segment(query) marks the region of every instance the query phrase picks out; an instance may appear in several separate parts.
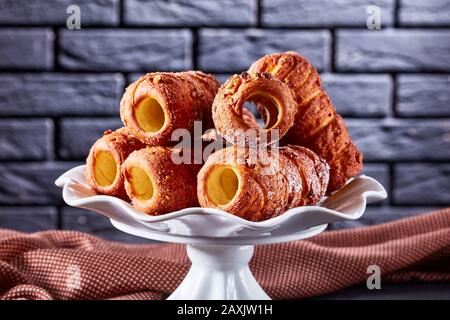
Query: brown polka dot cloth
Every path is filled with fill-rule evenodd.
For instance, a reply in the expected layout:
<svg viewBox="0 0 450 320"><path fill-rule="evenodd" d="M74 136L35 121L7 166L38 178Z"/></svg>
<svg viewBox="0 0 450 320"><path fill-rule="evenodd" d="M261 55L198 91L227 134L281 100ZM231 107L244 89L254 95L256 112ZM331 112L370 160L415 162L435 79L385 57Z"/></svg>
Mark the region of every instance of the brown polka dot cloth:
<svg viewBox="0 0 450 320"><path fill-rule="evenodd" d="M275 299L294 299L326 294L356 284L365 282L370 275L367 271L369 266L378 265L381 271L381 282L424 281L431 282L450 281L450 208L428 214L370 227L328 232L306 240L273 245L257 246L250 266L256 278L269 295ZM87 234L69 231L51 231L27 234L9 230L0 230L0 297L4 299L161 299L167 297L179 284L190 267L184 245L171 244L157 245L131 245L105 241Z"/></svg>

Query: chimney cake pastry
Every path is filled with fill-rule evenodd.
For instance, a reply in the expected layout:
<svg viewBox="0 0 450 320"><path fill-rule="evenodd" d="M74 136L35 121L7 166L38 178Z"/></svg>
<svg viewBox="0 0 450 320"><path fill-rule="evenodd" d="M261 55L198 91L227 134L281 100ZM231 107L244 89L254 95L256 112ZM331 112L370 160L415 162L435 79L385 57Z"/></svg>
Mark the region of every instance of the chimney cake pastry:
<svg viewBox="0 0 450 320"><path fill-rule="evenodd" d="M214 125L221 135L228 141L235 144L258 147L264 147L278 141L292 127L296 110L296 104L293 96L288 86L287 86L267 73L259 74L252 76L245 72L241 74L233 76L220 87L213 104L212 110ZM249 117L249 112L244 107L244 102L251 101L261 106L261 111L265 116L265 125L262 129L255 120ZM249 129L253 131L254 135L249 134ZM276 134L273 133L277 130Z"/></svg>
<svg viewBox="0 0 450 320"><path fill-rule="evenodd" d="M287 146L280 148L275 148L253 154L251 149L233 146L213 153L208 159L198 174L198 183L197 195L201 206L216 208L223 210L251 221L262 221L279 215L291 208L304 205L315 205L324 195L328 186L329 168L326 162L309 149L298 146Z"/></svg>
<svg viewBox="0 0 450 320"><path fill-rule="evenodd" d="M176 72L178 73L162 72L149 73L142 76L128 87L120 103L120 115L124 125L133 128L141 139L151 146L164 145L170 145L172 134L176 129L186 129L192 133L194 121L202 121L203 131L212 127L211 106L219 85L214 77L199 71Z"/></svg>
<svg viewBox="0 0 450 320"><path fill-rule="evenodd" d="M189 207L198 206L196 191L196 177L201 165L180 163L176 165L172 157L175 150L169 147L148 147L131 153L123 165L121 170L125 180L125 189L134 207L139 210L150 215L158 215L183 209Z"/></svg>
<svg viewBox="0 0 450 320"><path fill-rule="evenodd" d="M132 129L124 127L114 131L109 130L105 132L103 136L97 140L91 148L86 161L86 169L85 174L87 182L93 190L100 194L115 196L123 199L128 200L125 190L123 177L121 173L121 166L130 153L134 151L145 147L144 143L136 137Z"/></svg>
<svg viewBox="0 0 450 320"><path fill-rule="evenodd" d="M336 110L322 86L319 74L312 64L296 52L290 51L289 52L273 54L265 56L253 63L248 72L254 75L261 73L269 73L290 87L294 95L297 105L297 109L294 124L284 138L285 143L304 146L311 149L327 161L330 166L330 181L328 189L329 193L341 188L349 178L354 177L362 171L362 154L350 138L344 122L341 116L337 114Z"/></svg>

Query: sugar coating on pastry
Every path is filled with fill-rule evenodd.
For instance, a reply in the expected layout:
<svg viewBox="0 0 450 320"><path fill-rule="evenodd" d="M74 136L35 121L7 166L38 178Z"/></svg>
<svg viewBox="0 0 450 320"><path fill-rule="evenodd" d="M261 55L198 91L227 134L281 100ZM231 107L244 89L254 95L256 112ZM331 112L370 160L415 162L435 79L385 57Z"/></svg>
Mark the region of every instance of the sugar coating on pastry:
<svg viewBox="0 0 450 320"><path fill-rule="evenodd" d="M197 196L201 206L221 209L230 213L252 221L262 221L279 215L291 208L303 205L315 205L324 195L328 186L329 176L329 168L326 162L309 149L298 146L289 146L260 151L234 146L213 153L208 159L198 174Z"/></svg>
<svg viewBox="0 0 450 320"><path fill-rule="evenodd" d="M297 110L294 123L282 141L282 143L300 145L311 149L327 161L330 166L330 183L328 187L328 194L342 187L348 180L361 172L363 156L349 136L348 131L342 118L337 113L330 99L323 88L319 74L312 64L305 58L294 51L272 54L263 57L252 64L248 72L254 74L265 72L269 73L290 87L294 95Z"/></svg>
<svg viewBox="0 0 450 320"><path fill-rule="evenodd" d="M135 208L150 215L158 215L183 209L189 207L197 206L198 204L196 193L196 178L200 165L196 164L184 163L176 164L173 160L173 153L177 151L169 147L161 147L148 147L134 152L130 154L123 164L122 169L122 173L125 179L125 190Z"/></svg>
<svg viewBox="0 0 450 320"><path fill-rule="evenodd" d="M295 101L289 87L267 73L251 75L245 72L241 74L233 76L225 83L220 87L213 104L212 113L214 124L219 133L228 141L234 144L247 145L254 145L258 147L264 147L278 141L289 129L293 124L296 107ZM257 104L259 111L262 115L265 121L265 125L262 129L249 112L244 107L245 102L253 102Z"/></svg>
<svg viewBox="0 0 450 320"><path fill-rule="evenodd" d="M211 106L219 85L216 79L212 76L199 71L187 71L183 72L155 72L144 75L127 87L120 103L120 116L124 125L134 129L141 139L151 146L166 145L171 144L172 133L178 129L185 129L192 132L195 121L201 121L203 129L206 130L212 127Z"/></svg>
<svg viewBox="0 0 450 320"><path fill-rule="evenodd" d="M123 199L128 200L125 190L123 177L121 173L121 165L131 152L145 147L146 146L136 135L132 129L124 127L113 131L109 130L105 132L103 136L97 140L91 148L86 161L86 169L85 174L87 182L93 190L100 194L115 196Z"/></svg>

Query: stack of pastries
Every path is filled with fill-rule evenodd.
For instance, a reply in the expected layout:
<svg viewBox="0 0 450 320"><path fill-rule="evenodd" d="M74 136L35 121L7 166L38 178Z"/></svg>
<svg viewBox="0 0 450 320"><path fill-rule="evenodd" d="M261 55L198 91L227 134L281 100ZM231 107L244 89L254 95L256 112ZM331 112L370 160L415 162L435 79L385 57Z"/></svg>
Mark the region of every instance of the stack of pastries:
<svg viewBox="0 0 450 320"><path fill-rule="evenodd" d="M124 127L114 131L108 130L92 146L87 158L86 177L88 184L99 194L115 196L130 202L137 209L147 214L158 215L194 206L217 208L252 221L262 221L279 215L293 207L316 204L326 195L336 191L362 170L362 154L351 140L341 116L336 111L322 86L318 72L305 58L293 51L265 56L253 63L247 72L232 76L221 87L213 76L199 71L149 73L141 77L127 88L120 104L120 115ZM214 128L231 146L212 153L202 165L193 161L175 162L173 155L184 151L173 147L172 133L179 128L193 134L195 121L201 121L203 130ZM254 102L265 124L260 126L252 113L243 106L247 102ZM244 133L253 130L252 140Z"/></svg>

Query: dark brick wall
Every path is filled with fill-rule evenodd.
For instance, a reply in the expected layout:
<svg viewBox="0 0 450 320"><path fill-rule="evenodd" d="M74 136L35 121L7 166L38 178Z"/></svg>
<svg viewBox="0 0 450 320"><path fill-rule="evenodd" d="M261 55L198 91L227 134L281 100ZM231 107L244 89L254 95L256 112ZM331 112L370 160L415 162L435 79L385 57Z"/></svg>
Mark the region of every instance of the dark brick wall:
<svg viewBox="0 0 450 320"><path fill-rule="evenodd" d="M0 0L0 226L29 231L57 228L87 231L112 239L139 241L112 229L108 221L94 214L64 206L59 191L52 183L62 172L83 161L90 146L103 130L120 126L118 115L118 102L126 85L141 73L156 70L180 70L196 68L215 73L222 82L229 74L246 69L253 60L265 54L285 50L296 50L310 58L322 73L325 85L338 110L346 117L352 135L366 155L366 172L380 180L389 191L391 197L382 204L371 207L364 219L352 224L335 224L339 227L379 223L450 205L450 0L296 0L49 0ZM81 7L81 30L67 30L66 25L66 9L72 3ZM381 9L382 30L367 30L367 5L378 5Z"/></svg>

